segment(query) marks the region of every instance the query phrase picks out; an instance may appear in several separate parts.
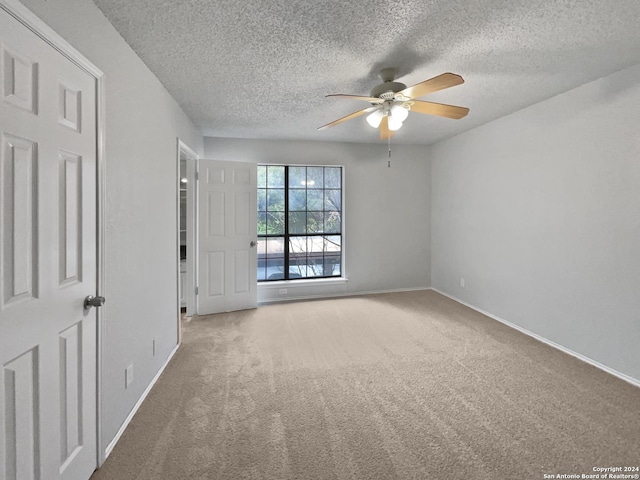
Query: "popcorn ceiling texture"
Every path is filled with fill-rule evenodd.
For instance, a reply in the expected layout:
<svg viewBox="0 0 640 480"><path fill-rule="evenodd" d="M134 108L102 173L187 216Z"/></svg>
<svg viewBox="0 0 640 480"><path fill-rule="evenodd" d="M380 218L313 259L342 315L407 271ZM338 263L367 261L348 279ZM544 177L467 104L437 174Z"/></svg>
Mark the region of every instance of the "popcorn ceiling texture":
<svg viewBox="0 0 640 480"><path fill-rule="evenodd" d="M427 100L470 107L470 116L458 121L412 113L392 141L396 143L431 144L611 73L640 62L640 2L636 0L485 0L463 1L417 0L360 0L348 3L335 0L242 0L94 0L99 8L207 136L224 137L345 141L365 143L379 142L378 133L361 117L318 133L317 127L368 106L367 102L323 97L330 93L367 94L379 82L379 68L398 67L398 81L411 85L448 71L462 75L467 83L427 96Z"/></svg>

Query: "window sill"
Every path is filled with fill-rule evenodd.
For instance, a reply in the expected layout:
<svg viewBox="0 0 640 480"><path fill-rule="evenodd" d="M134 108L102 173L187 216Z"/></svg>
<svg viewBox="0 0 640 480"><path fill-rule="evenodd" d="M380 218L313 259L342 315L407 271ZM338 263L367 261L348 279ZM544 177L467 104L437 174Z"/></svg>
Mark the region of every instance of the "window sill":
<svg viewBox="0 0 640 480"><path fill-rule="evenodd" d="M339 285L346 284L349 280L345 277L339 277L335 278L310 279L300 280L283 280L263 282L258 282L258 290L281 287L292 288L297 287L324 286Z"/></svg>

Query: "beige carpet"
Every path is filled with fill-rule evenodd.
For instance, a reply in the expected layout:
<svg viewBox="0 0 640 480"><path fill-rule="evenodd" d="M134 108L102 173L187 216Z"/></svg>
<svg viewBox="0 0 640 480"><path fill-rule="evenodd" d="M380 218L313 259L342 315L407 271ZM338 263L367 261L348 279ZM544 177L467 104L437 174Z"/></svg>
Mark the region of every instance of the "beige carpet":
<svg viewBox="0 0 640 480"><path fill-rule="evenodd" d="M543 479L545 474L593 474L593 468L640 465L640 389L553 349L431 291L422 291L263 306L256 310L196 318L184 325L183 344L101 470L95 473L92 480L275 479L472 479Z"/></svg>

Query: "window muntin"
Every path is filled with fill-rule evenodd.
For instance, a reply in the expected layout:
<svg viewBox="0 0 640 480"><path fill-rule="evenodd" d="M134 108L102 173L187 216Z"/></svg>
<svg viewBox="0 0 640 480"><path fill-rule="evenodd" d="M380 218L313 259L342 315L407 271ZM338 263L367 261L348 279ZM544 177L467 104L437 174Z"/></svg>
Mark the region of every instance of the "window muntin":
<svg viewBox="0 0 640 480"><path fill-rule="evenodd" d="M342 273L342 167L259 165L258 172L258 281L264 281L340 277Z"/></svg>

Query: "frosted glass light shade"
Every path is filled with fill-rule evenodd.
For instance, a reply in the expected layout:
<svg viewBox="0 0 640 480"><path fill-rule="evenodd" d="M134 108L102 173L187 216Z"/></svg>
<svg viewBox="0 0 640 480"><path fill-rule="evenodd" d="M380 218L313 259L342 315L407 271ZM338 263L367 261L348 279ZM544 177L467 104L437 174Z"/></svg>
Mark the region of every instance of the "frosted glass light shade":
<svg viewBox="0 0 640 480"><path fill-rule="evenodd" d="M389 116L388 124L389 130L394 131L399 130L402 126L403 122L398 119L398 118L392 115L393 116Z"/></svg>
<svg viewBox="0 0 640 480"><path fill-rule="evenodd" d="M402 122L407 118L408 114L408 109L396 104L391 107L391 116L392 118L396 118L398 121Z"/></svg>
<svg viewBox="0 0 640 480"><path fill-rule="evenodd" d="M370 126L374 128L378 128L385 114L381 109L378 109L373 112L366 117L366 119Z"/></svg>

